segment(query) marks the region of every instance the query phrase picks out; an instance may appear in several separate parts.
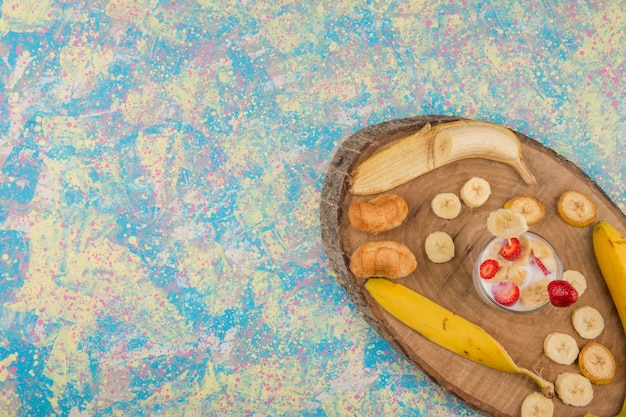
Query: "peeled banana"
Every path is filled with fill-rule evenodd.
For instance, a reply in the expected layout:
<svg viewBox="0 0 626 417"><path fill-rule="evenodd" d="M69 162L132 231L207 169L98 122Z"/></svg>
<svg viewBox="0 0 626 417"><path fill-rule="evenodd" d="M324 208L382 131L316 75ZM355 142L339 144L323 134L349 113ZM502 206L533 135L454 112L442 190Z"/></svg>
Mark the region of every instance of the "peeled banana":
<svg viewBox="0 0 626 417"><path fill-rule="evenodd" d="M593 235L593 243L595 255L598 264L616 307L626 334L626 239L616 228L606 221L600 221L594 226Z"/></svg>
<svg viewBox="0 0 626 417"><path fill-rule="evenodd" d="M422 295L401 284L395 283L383 278L371 278L365 284L365 288L376 301L388 312L397 319L429 340L450 351L475 362L499 371L510 373L526 375L541 387L543 395L551 399L554 395L554 384L542 378L531 371L516 365L501 344L479 326L457 315Z"/></svg>
<svg viewBox="0 0 626 417"><path fill-rule="evenodd" d="M536 180L524 161L520 142L518 138L511 130L499 125L483 121L467 120L460 120L454 122L442 123L435 126L427 124L417 132L396 142L390 146L378 152L363 162L348 177L348 188L351 193L357 195L367 195L387 191L435 169L458 160L473 158L489 159L507 164L515 169L526 183L535 184Z"/></svg>

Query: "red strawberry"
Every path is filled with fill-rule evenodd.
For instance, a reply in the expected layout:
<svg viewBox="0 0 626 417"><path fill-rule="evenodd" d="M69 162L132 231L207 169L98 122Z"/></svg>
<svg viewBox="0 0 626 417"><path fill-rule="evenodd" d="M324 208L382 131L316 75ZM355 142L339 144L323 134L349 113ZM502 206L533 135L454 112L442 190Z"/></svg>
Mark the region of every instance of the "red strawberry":
<svg viewBox="0 0 626 417"><path fill-rule="evenodd" d="M510 306L518 300L520 295L520 291L518 285L510 281L502 281L492 286L492 293L496 302L502 305L506 306Z"/></svg>
<svg viewBox="0 0 626 417"><path fill-rule="evenodd" d="M518 238L511 238L505 240L499 252L500 256L509 261L515 261L520 256L521 252L521 246L520 242Z"/></svg>
<svg viewBox="0 0 626 417"><path fill-rule="evenodd" d="M494 259L487 259L479 266L480 272L480 276L484 279L490 279L494 277L497 272L499 268L499 263Z"/></svg>
<svg viewBox="0 0 626 417"><path fill-rule="evenodd" d="M559 307L567 307L573 304L577 301L578 297L578 293L576 289L568 282L564 280L552 280L548 285L548 292L550 301L554 306Z"/></svg>

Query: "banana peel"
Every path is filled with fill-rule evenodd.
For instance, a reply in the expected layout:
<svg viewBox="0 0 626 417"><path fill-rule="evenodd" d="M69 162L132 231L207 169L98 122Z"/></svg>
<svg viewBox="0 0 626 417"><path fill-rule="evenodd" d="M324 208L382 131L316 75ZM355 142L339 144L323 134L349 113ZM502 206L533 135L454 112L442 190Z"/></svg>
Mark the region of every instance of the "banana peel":
<svg viewBox="0 0 626 417"><path fill-rule="evenodd" d="M348 176L348 191L356 195L368 195L387 191L446 164L469 158L480 158L501 162L514 168L526 184L535 184L536 180L523 158L521 143L513 131L503 126L489 122L473 120L461 120L433 125L427 124L415 133L399 140L388 147L376 153L364 161Z"/></svg>

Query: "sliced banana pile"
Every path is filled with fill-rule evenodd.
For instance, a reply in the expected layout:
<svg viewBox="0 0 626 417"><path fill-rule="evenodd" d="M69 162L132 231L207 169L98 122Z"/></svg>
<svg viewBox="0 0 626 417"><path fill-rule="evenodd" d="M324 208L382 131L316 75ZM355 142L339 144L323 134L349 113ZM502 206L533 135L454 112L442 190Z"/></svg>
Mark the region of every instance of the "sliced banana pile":
<svg viewBox="0 0 626 417"><path fill-rule="evenodd" d="M438 193L431 199L431 208L433 213L438 217L448 220L454 219L459 216L462 210L462 206L461 199L470 208L474 208L479 207L485 203L491 194L491 189L489 184L485 179L478 177L473 177L466 181L460 190L460 199L455 193L449 192ZM429 260L434 263L442 263L447 262L454 257L455 248L453 240L446 232L441 231L437 231L430 234L426 239L424 245L425 251Z"/></svg>
<svg viewBox="0 0 626 417"><path fill-rule="evenodd" d="M558 332L552 332L544 338L544 354L554 362L564 365L572 365L577 359L580 373L570 371L559 374L555 382L555 388L558 398L565 404L578 407L586 406L594 399L593 385L601 385L611 383L615 377L616 363L610 349L603 344L592 339L580 350L575 338L570 335ZM575 330L582 338L594 339L600 335L604 328L604 321L601 314L594 308L590 306L583 306L576 309L572 314L571 320ZM549 406L531 399L525 409L522 404L522 417L531 416L550 416L553 414L540 414L540 412L548 412ZM573 274L578 284L586 286L583 275Z"/></svg>

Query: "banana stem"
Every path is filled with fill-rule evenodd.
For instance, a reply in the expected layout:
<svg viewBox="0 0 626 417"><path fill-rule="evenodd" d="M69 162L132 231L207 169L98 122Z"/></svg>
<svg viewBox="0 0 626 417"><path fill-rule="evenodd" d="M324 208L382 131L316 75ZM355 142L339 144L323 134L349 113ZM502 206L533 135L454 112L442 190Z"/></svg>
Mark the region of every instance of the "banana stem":
<svg viewBox="0 0 626 417"><path fill-rule="evenodd" d="M548 398L553 398L555 394L554 384L544 379L530 370L523 368L519 368L520 373L525 375L529 377L539 385L544 396Z"/></svg>

